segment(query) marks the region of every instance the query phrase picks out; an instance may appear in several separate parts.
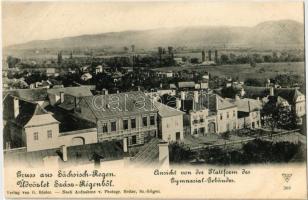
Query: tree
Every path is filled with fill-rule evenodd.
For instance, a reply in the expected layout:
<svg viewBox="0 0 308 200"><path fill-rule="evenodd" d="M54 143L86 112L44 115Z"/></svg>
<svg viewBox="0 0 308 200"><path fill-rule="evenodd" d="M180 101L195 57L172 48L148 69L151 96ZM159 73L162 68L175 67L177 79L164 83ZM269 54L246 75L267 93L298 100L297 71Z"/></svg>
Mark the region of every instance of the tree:
<svg viewBox="0 0 308 200"><path fill-rule="evenodd" d="M223 139L228 140L230 139L230 135L231 135L229 131L222 133L221 136Z"/></svg>
<svg viewBox="0 0 308 200"><path fill-rule="evenodd" d="M245 85L250 86L263 86L264 85L260 79L253 78L249 78L245 80Z"/></svg>
<svg viewBox="0 0 308 200"><path fill-rule="evenodd" d="M251 57L249 64L250 62L250 66L254 68L256 67L256 62L253 57L252 59Z"/></svg>
<svg viewBox="0 0 308 200"><path fill-rule="evenodd" d="M185 148L183 144L180 144L176 142L172 142L174 143L170 143L169 148L169 155L170 162L176 163L180 163L186 161L186 162L190 160L191 159L193 154L192 153L191 151Z"/></svg>
<svg viewBox="0 0 308 200"><path fill-rule="evenodd" d="M238 92L237 90L232 87L223 87L221 91L222 97L227 98L234 98L235 96Z"/></svg>
<svg viewBox="0 0 308 200"><path fill-rule="evenodd" d="M195 64L199 63L199 59L197 58L191 58L191 60L190 60L192 64Z"/></svg>
<svg viewBox="0 0 308 200"><path fill-rule="evenodd" d="M275 128L290 130L297 128L297 121L298 119L295 113L289 106L277 105L273 103L270 102L266 104L265 105L262 110L263 121L264 125L270 128L271 130L271 134L273 133Z"/></svg>
<svg viewBox="0 0 308 200"><path fill-rule="evenodd" d="M228 55L222 54L220 60L221 64L228 64L229 60L229 59Z"/></svg>
<svg viewBox="0 0 308 200"><path fill-rule="evenodd" d="M16 64L20 62L20 60L21 59L17 58L11 56L8 56L7 59L8 67L10 68L14 68Z"/></svg>
<svg viewBox="0 0 308 200"><path fill-rule="evenodd" d="M289 74L281 74L277 75L274 79L274 82L279 85L285 87L291 87L296 84L298 84L301 79L299 75Z"/></svg>

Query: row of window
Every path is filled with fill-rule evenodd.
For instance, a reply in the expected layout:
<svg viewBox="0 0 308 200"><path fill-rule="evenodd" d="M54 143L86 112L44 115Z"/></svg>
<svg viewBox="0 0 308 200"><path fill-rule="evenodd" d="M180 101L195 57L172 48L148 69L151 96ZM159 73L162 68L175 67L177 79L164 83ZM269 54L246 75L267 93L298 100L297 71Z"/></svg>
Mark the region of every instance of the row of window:
<svg viewBox="0 0 308 200"><path fill-rule="evenodd" d="M236 113L237 112L233 111L233 117L236 117ZM223 114L220 114L220 120L224 119L223 118ZM229 112L228 111L227 114L227 120L230 116Z"/></svg>
<svg viewBox="0 0 308 200"><path fill-rule="evenodd" d="M110 131L112 132L117 131L117 128L116 121L112 121L111 123L110 121ZM123 126L123 130L128 130L129 128L129 121L128 119L124 119L122 124ZM148 118L149 117L146 116L142 117L142 123L143 127L147 127L148 125ZM132 119L130 119L130 127L131 129L135 129L136 127L136 119L134 118ZM102 129L104 133L107 133L108 131L108 123L106 122L102 124ZM150 125L155 125L155 116L150 116Z"/></svg>
<svg viewBox="0 0 308 200"><path fill-rule="evenodd" d="M39 136L38 132L34 132L33 135L34 140L39 140ZM47 133L47 138L50 139L52 138L52 130L48 130Z"/></svg>
<svg viewBox="0 0 308 200"><path fill-rule="evenodd" d="M202 118L198 119L200 120L195 119L194 118L193 123L196 124L200 122L200 123L204 123L202 122L206 121Z"/></svg>

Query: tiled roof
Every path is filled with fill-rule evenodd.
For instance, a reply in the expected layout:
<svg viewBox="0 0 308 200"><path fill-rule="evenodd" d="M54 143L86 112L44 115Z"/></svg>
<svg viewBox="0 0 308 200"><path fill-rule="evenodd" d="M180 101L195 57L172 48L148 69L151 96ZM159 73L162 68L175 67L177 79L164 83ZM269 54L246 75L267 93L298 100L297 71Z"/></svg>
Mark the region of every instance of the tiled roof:
<svg viewBox="0 0 308 200"><path fill-rule="evenodd" d="M181 88L185 88L190 87L191 88L195 88L195 83L193 82L178 82L178 87Z"/></svg>
<svg viewBox="0 0 308 200"><path fill-rule="evenodd" d="M260 110L262 107L262 102L258 100L253 99L249 99L245 98L246 99L225 99L231 103L236 105L238 109L238 111L245 112L253 111Z"/></svg>
<svg viewBox="0 0 308 200"><path fill-rule="evenodd" d="M19 89L15 90L3 91L3 97L4 97L9 94L10 94L13 96L15 96L23 99L29 101L33 102L36 101L42 101L47 100L47 89L45 88L37 88L33 89Z"/></svg>
<svg viewBox="0 0 308 200"><path fill-rule="evenodd" d="M261 98L268 96L270 93L270 89L266 87L262 87L248 86L243 86L244 88L245 93L245 97L250 98L254 98L254 99L258 97Z"/></svg>
<svg viewBox="0 0 308 200"><path fill-rule="evenodd" d="M158 109L158 114L162 117L168 117L181 115L185 114L185 113L181 111L166 105L159 102L154 102L155 107Z"/></svg>
<svg viewBox="0 0 308 200"><path fill-rule="evenodd" d="M285 101L286 102L288 103L288 101L280 96L269 96L267 99L267 103L270 103L272 105L283 105Z"/></svg>
<svg viewBox="0 0 308 200"><path fill-rule="evenodd" d="M45 114L37 115L39 114L34 114L28 122L24 125L25 127L36 126L44 125L48 124L61 123L59 122L54 118L53 117L51 114Z"/></svg>
<svg viewBox="0 0 308 200"><path fill-rule="evenodd" d="M73 146L67 147L67 153L68 161L71 162L79 162L77 163L83 162L85 163L94 162L94 157L99 157L103 160L108 161L106 160L111 160L122 159L123 157L123 147L122 141L105 141L105 142L83 145Z"/></svg>
<svg viewBox="0 0 308 200"><path fill-rule="evenodd" d="M62 158L61 148L49 149L30 152L23 151L19 152L15 151L9 151L4 153L5 164L12 167L12 164L22 164L28 167L34 167L43 166L43 160L45 157L52 156L59 157L59 163L60 167L67 167L75 165L94 163L93 157L96 155L102 157L101 161L105 161L118 160L123 158L123 153L121 141L106 141L106 142L90 144L74 146L67 147L67 157L68 159L65 163Z"/></svg>
<svg viewBox="0 0 308 200"><path fill-rule="evenodd" d="M202 110L206 108L207 108L211 111L216 111L217 107L219 109L217 110L223 110L229 108L235 107L237 106L229 102L225 99L216 94L212 94L202 93L202 95L199 94L198 101L198 103L193 104L194 97L193 92L188 92L186 96L186 99L183 101L181 102L185 105L183 106L182 104L182 109L183 107L187 110L191 110L195 105L195 110Z"/></svg>
<svg viewBox="0 0 308 200"><path fill-rule="evenodd" d="M37 151L29 152L23 151L17 152L19 151L9 151L4 153L4 157L5 161L4 164L8 166L19 165L21 164L26 167L34 167L43 166L43 160L45 157L52 156L58 156L57 151L59 150L57 147L56 149L52 149ZM60 161L61 163L61 159L59 159Z"/></svg>
<svg viewBox="0 0 308 200"><path fill-rule="evenodd" d="M14 121L14 122L22 127L24 127L30 120L33 116L34 115L39 114L39 115L48 113L37 104L23 101L20 101L20 109L19 114Z"/></svg>
<svg viewBox="0 0 308 200"><path fill-rule="evenodd" d="M172 89L176 89L176 85L175 84L171 84L168 86Z"/></svg>
<svg viewBox="0 0 308 200"><path fill-rule="evenodd" d="M28 101L26 101L17 97L13 97L12 95L8 95L4 100L3 105L3 117L5 120L9 120L14 123L22 127L38 125L54 123L58 123L47 111L38 104L34 102ZM19 113L15 119L14 112L14 98L17 98L19 105Z"/></svg>
<svg viewBox="0 0 308 200"><path fill-rule="evenodd" d="M217 99L218 107L219 110L227 109L228 108L235 107L237 106L229 102L223 98L217 95L215 95Z"/></svg>
<svg viewBox="0 0 308 200"><path fill-rule="evenodd" d="M77 117L73 115L69 112L60 108L52 106L48 106L44 108L49 112L52 112L55 119L60 122L59 129L60 132L67 132L71 131L82 130L96 127L96 124L93 123L87 120L80 118Z"/></svg>
<svg viewBox="0 0 308 200"><path fill-rule="evenodd" d="M295 102L298 97L304 95L301 92L296 89L292 88L276 88L278 89L274 89L274 94L275 96L279 96L286 100L291 104L295 103Z"/></svg>
<svg viewBox="0 0 308 200"><path fill-rule="evenodd" d="M144 165L158 164L159 152L159 145L158 147L159 142L160 142L158 138L152 138L151 141L150 141L142 146L136 155L132 158L131 159L132 162L138 163Z"/></svg>
<svg viewBox="0 0 308 200"><path fill-rule="evenodd" d="M140 91L132 92L103 95L89 96L82 98L87 104L97 119L101 119L112 116L119 116L141 113L141 114L149 111L154 112L158 111L153 102L150 98Z"/></svg>
<svg viewBox="0 0 308 200"><path fill-rule="evenodd" d="M274 96L279 96L288 101L290 104L294 104L296 100L298 97L303 95L298 89L294 88L275 88L274 91ZM245 94L246 97L251 98L258 98L256 97L262 98L268 96L270 93L270 88L266 87L260 87L248 86L244 86Z"/></svg>
<svg viewBox="0 0 308 200"><path fill-rule="evenodd" d="M46 92L52 94L59 94L60 92L64 92L64 93L72 96L77 97L92 96L92 94L89 88L90 87L83 86L79 86L81 87L68 87L62 88L50 89Z"/></svg>

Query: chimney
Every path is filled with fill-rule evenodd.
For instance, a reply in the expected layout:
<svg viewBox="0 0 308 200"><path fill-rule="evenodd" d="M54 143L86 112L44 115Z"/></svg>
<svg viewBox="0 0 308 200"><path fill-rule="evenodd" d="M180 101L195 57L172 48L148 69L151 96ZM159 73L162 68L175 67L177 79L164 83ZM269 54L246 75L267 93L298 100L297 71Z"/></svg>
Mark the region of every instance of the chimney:
<svg viewBox="0 0 308 200"><path fill-rule="evenodd" d="M185 100L185 92L183 91L181 91L181 100Z"/></svg>
<svg viewBox="0 0 308 200"><path fill-rule="evenodd" d="M118 95L120 93L118 89L117 92Z"/></svg>
<svg viewBox="0 0 308 200"><path fill-rule="evenodd" d="M218 110L218 99L216 95L215 96L215 106L217 112Z"/></svg>
<svg viewBox="0 0 308 200"><path fill-rule="evenodd" d="M62 158L64 162L65 160L65 163L68 159L67 158L67 146L66 145L62 145L61 147L62 153Z"/></svg>
<svg viewBox="0 0 308 200"><path fill-rule="evenodd" d="M271 83L270 79L267 79L266 87L270 87Z"/></svg>
<svg viewBox="0 0 308 200"><path fill-rule="evenodd" d="M64 101L64 92L60 92L60 103L63 103Z"/></svg>
<svg viewBox="0 0 308 200"><path fill-rule="evenodd" d="M250 101L248 99L248 108L249 114L251 112Z"/></svg>
<svg viewBox="0 0 308 200"><path fill-rule="evenodd" d="M123 138L123 152L126 153L128 152L128 144L127 146L128 142L128 138L124 137L126 138Z"/></svg>
<svg viewBox="0 0 308 200"><path fill-rule="evenodd" d="M274 96L274 87L270 87L270 96Z"/></svg>
<svg viewBox="0 0 308 200"><path fill-rule="evenodd" d="M239 95L235 95L235 100L240 100L240 99Z"/></svg>
<svg viewBox="0 0 308 200"><path fill-rule="evenodd" d="M19 99L18 98L14 98L13 100L14 112L14 117L16 118L19 114L20 110L19 105Z"/></svg>
<svg viewBox="0 0 308 200"><path fill-rule="evenodd" d="M245 92L244 88L241 88L240 95L243 97L245 94Z"/></svg>
<svg viewBox="0 0 308 200"><path fill-rule="evenodd" d="M163 83L160 83L160 87L161 89L163 85L161 84Z"/></svg>
<svg viewBox="0 0 308 200"><path fill-rule="evenodd" d="M108 94L108 90L104 88L102 90L102 95L107 95Z"/></svg>
<svg viewBox="0 0 308 200"><path fill-rule="evenodd" d="M131 166L130 157L130 155L128 151L128 138L126 137L127 138L123 138L123 153L124 151L123 157L123 161L124 167L128 167Z"/></svg>
<svg viewBox="0 0 308 200"><path fill-rule="evenodd" d="M198 91L194 91L194 102L198 103L199 101L199 95Z"/></svg>
<svg viewBox="0 0 308 200"><path fill-rule="evenodd" d="M177 109L181 109L181 99L177 98L176 101L176 107Z"/></svg>
<svg viewBox="0 0 308 200"><path fill-rule="evenodd" d="M158 144L159 148L159 163L161 167L169 167L169 149L168 145L169 146L168 142L161 142Z"/></svg>
<svg viewBox="0 0 308 200"><path fill-rule="evenodd" d="M139 85L138 87L138 91L140 91L141 90Z"/></svg>

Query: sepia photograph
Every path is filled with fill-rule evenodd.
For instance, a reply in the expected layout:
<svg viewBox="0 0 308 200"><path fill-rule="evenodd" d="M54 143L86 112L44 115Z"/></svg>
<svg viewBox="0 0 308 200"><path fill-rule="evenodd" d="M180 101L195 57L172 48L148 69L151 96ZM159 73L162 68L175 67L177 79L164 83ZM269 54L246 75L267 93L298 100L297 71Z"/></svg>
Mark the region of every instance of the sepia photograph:
<svg viewBox="0 0 308 200"><path fill-rule="evenodd" d="M305 46L304 1L124 1L7 1L2 1L2 128L4 197L10 198L127 198L256 199L307 199L307 168Z"/></svg>

